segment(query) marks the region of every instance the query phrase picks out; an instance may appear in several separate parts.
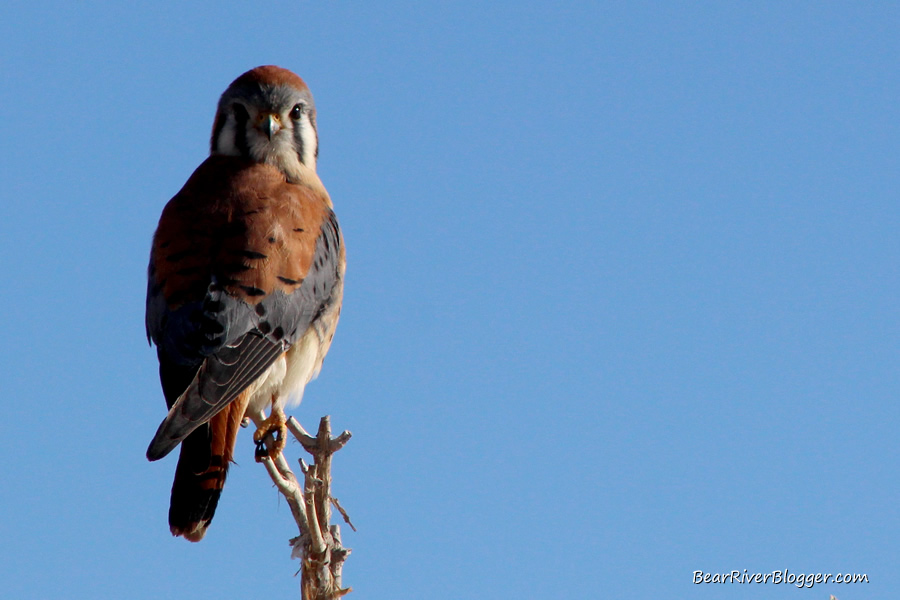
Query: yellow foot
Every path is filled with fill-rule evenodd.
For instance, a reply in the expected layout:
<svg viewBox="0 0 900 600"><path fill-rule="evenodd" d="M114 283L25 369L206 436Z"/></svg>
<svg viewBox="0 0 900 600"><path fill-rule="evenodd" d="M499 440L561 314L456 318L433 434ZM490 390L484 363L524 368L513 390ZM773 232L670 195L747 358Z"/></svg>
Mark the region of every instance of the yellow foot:
<svg viewBox="0 0 900 600"><path fill-rule="evenodd" d="M261 462L262 458L266 456L272 457L278 454L284 449L286 442L287 430L285 414L280 409L273 407L272 414L261 423L255 432L253 437L256 444L256 451L255 455L257 462ZM269 449L267 450L265 442L266 438L271 434L275 434Z"/></svg>

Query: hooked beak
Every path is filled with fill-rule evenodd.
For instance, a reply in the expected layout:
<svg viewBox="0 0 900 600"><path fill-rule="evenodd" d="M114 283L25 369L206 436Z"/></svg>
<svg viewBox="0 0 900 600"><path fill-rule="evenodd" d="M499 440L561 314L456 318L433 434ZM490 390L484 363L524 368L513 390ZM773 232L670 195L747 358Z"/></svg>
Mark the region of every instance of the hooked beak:
<svg viewBox="0 0 900 600"><path fill-rule="evenodd" d="M257 118L256 127L266 135L269 141L282 127L279 115L275 113L260 113Z"/></svg>

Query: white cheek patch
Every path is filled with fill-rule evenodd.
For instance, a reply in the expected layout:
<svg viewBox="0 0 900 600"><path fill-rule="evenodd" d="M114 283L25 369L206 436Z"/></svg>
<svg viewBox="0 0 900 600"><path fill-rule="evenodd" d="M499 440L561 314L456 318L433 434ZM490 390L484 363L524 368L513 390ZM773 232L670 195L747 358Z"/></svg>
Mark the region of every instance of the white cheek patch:
<svg viewBox="0 0 900 600"><path fill-rule="evenodd" d="M314 170L316 167L316 152L317 144L316 133L308 115L305 111L298 122L297 127L300 139L302 143L302 153L301 160L305 165Z"/></svg>
<svg viewBox="0 0 900 600"><path fill-rule="evenodd" d="M219 154L231 156L239 156L240 152L235 143L236 135L236 124L235 119L232 115L228 115L224 126L219 133L215 141L215 152Z"/></svg>

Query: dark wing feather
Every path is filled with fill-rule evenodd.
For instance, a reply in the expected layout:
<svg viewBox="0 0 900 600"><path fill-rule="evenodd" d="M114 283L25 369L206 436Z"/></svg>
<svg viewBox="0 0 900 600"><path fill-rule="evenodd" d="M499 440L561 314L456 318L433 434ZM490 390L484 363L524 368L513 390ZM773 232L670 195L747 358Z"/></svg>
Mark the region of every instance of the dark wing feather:
<svg viewBox="0 0 900 600"><path fill-rule="evenodd" d="M239 394L268 368L285 351L282 343L273 343L260 336L257 332L249 332L233 347L229 346L208 358L198 370L192 383L180 397L158 429L147 451L149 460L156 460L165 456L198 427L207 422L236 398Z"/></svg>

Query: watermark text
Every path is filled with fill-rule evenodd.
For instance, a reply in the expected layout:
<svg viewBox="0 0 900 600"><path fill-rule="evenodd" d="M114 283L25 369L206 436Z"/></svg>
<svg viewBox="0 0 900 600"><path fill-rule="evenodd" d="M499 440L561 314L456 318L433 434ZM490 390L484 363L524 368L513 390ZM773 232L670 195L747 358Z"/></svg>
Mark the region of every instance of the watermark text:
<svg viewBox="0 0 900 600"><path fill-rule="evenodd" d="M785 584L794 585L799 588L812 588L815 584L840 583L869 583L867 574L835 573L794 573L786 569L763 573L759 572L752 573L745 569L743 571L735 570L728 573L709 573L698 570L693 571L693 584L714 583L750 584Z"/></svg>

